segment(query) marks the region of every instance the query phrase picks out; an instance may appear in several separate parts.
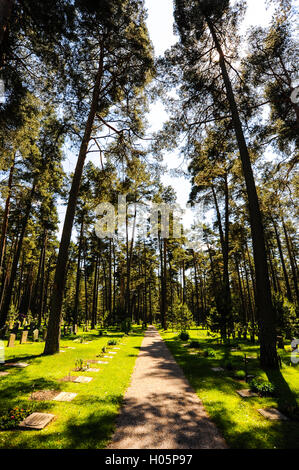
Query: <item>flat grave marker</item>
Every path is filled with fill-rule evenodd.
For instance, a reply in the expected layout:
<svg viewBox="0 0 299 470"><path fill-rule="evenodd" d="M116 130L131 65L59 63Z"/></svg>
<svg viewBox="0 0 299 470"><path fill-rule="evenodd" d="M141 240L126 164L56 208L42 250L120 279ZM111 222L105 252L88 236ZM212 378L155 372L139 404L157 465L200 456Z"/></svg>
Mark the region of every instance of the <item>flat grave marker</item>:
<svg viewBox="0 0 299 470"><path fill-rule="evenodd" d="M97 368L89 368L85 371L88 372L98 372L101 370Z"/></svg>
<svg viewBox="0 0 299 470"><path fill-rule="evenodd" d="M55 418L55 415L51 414L43 413L37 413L35 412L30 415L24 420L19 424L19 427L26 429L42 430L43 429Z"/></svg>
<svg viewBox="0 0 299 470"><path fill-rule="evenodd" d="M224 368L220 367L212 367L214 368L210 368L215 372L221 372L225 370Z"/></svg>
<svg viewBox="0 0 299 470"><path fill-rule="evenodd" d="M237 394L241 396L243 398L258 397L258 394L255 393L248 389L243 389L241 390L237 390Z"/></svg>
<svg viewBox="0 0 299 470"><path fill-rule="evenodd" d="M5 372L1 371L0 373L0 377L4 377L10 374L8 373L10 372Z"/></svg>
<svg viewBox="0 0 299 470"><path fill-rule="evenodd" d="M64 392L60 392L55 398L53 398L54 401L67 402L69 402L73 400L77 395L77 393Z"/></svg>
<svg viewBox="0 0 299 470"><path fill-rule="evenodd" d="M88 383L92 381L93 379L93 377L91 377L79 376L79 378L78 376L74 382L77 383Z"/></svg>
<svg viewBox="0 0 299 470"><path fill-rule="evenodd" d="M264 409L259 409L257 410L261 415L270 420L281 420L286 421L289 419L284 415L281 412L275 408L268 408Z"/></svg>
<svg viewBox="0 0 299 470"><path fill-rule="evenodd" d="M24 368L30 365L28 363L18 362L16 363L6 363L5 366L11 367Z"/></svg>
<svg viewBox="0 0 299 470"><path fill-rule="evenodd" d="M95 361L99 364L108 364L108 361Z"/></svg>

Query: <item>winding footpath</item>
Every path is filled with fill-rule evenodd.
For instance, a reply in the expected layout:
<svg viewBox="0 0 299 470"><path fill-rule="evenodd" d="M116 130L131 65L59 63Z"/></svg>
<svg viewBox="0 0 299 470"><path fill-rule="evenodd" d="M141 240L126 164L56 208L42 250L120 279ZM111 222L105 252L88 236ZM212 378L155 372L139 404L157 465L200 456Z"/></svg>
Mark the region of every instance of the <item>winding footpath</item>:
<svg viewBox="0 0 299 470"><path fill-rule="evenodd" d="M131 379L131 383L125 394L124 402L117 420L116 431L108 449L226 449L227 445L216 427L209 418L201 402L185 377L181 369L172 356L155 327L150 326L145 334Z"/></svg>

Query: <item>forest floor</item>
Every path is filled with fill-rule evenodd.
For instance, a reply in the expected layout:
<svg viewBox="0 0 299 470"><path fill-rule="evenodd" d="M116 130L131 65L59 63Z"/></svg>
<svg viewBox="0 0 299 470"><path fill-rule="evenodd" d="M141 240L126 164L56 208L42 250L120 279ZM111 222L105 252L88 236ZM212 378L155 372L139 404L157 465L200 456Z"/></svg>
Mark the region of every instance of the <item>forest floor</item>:
<svg viewBox="0 0 299 470"><path fill-rule="evenodd" d="M16 345L12 348L5 348L5 362L25 362L29 364L27 368L5 367L0 365L0 372L8 371L10 375L0 376L0 427L7 417L17 417L24 410L29 414L36 411L54 414L56 419L41 431L25 430L0 430L0 448L45 449L104 449L110 440L115 428L115 421L136 360L143 337L142 327L136 327L128 337L121 333L111 330L101 338L96 330L85 333L79 332L77 336L62 338L60 353L53 356L43 356L44 343L40 342ZM50 392L47 401L36 401L31 399L33 394L41 390L70 392L78 394L71 402L62 402L52 401ZM100 360L108 364L89 363L89 368L100 368L99 372L75 371L78 360ZM116 339L118 344L109 350L116 353L109 358L97 357L110 339ZM90 383L81 383L65 382L60 380L69 375L74 376L86 376L94 378Z"/></svg>
<svg viewBox="0 0 299 470"><path fill-rule="evenodd" d="M223 449L227 447L225 442L216 427L209 418L201 402L186 379L182 371L167 348L156 328L150 326L145 335L132 377L130 386L125 395L124 403L117 421L116 431L109 449Z"/></svg>
<svg viewBox="0 0 299 470"><path fill-rule="evenodd" d="M187 378L201 400L210 417L222 434L230 448L245 449L263 449L267 448L292 449L299 449L299 428L298 415L287 421L271 421L263 417L257 410L263 408L273 407L292 417L292 410L298 409L299 403L299 364L291 364L290 346L286 346L284 350L278 350L282 360L282 369L278 372L264 371L260 368L258 359L259 347L245 340L237 340L228 347L217 343L216 338L207 337L207 331L200 328L189 329L190 341L181 341L177 332L160 332L167 346L184 372ZM250 388L247 382L235 379L235 371L244 370L244 353L249 357L248 366L248 373L264 380L270 381L276 388L275 397L263 397L241 398L235 391ZM195 348L188 347L191 340L197 341L199 347ZM227 362L233 365L233 371L226 368ZM222 367L223 371L211 370Z"/></svg>

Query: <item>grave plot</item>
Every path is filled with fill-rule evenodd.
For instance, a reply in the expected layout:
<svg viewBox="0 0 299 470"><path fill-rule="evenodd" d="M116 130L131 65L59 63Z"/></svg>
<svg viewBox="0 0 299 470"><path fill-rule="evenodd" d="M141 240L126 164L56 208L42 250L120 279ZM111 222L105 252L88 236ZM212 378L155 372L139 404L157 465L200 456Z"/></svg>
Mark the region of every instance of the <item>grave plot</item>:
<svg viewBox="0 0 299 470"><path fill-rule="evenodd" d="M59 380L62 382L74 382L77 378L77 376L71 376L70 374L66 376Z"/></svg>
<svg viewBox="0 0 299 470"><path fill-rule="evenodd" d="M28 363L18 362L16 363L5 363L5 366L10 367L24 368L30 365Z"/></svg>
<svg viewBox="0 0 299 470"><path fill-rule="evenodd" d="M19 427L24 429L41 430L45 428L55 417L56 416L52 414L42 413L33 413L30 415L24 420L19 424Z"/></svg>
<svg viewBox="0 0 299 470"><path fill-rule="evenodd" d="M242 390L238 390L235 392L243 398L258 397L258 394L255 393L248 389L244 389Z"/></svg>
<svg viewBox="0 0 299 470"><path fill-rule="evenodd" d="M32 393L30 398L31 400L40 401L49 401L55 399L56 396L60 394L60 391L54 390L41 390Z"/></svg>
<svg viewBox="0 0 299 470"><path fill-rule="evenodd" d="M288 418L275 408L266 408L264 409L258 409L257 411L263 416L267 419L272 420L288 421Z"/></svg>

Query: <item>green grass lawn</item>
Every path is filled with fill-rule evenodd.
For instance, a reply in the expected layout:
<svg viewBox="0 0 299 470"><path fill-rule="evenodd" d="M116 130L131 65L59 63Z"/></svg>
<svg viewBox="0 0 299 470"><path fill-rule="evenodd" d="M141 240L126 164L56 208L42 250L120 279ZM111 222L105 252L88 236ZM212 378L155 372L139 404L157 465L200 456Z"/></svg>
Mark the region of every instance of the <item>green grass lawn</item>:
<svg viewBox="0 0 299 470"><path fill-rule="evenodd" d="M258 449L271 448L284 449L299 448L299 422L294 420L286 422L282 421L269 421L258 413L257 408L274 407L284 409L285 405L294 407L299 405L299 365L290 365L290 353L280 350L283 366L280 372L265 372L261 370L257 359L249 360L249 373L261 378L270 380L277 387L277 397L260 397L243 399L235 391L250 387L244 382L238 382L229 371L215 372L210 368L222 366L224 360L230 359L238 370L244 369L243 360L244 354L257 357L260 347L252 345L246 341L238 341L242 351L232 352L221 344L217 345L215 340L207 336L207 332L199 328L189 330L190 340L197 340L200 344L200 350L192 349L182 345L188 342L179 340L177 333L160 331L168 347L183 370L186 376L203 403L208 413L219 429L226 440L230 448L247 449ZM203 357L203 349L212 348L216 352L216 357Z"/></svg>
<svg viewBox="0 0 299 470"><path fill-rule="evenodd" d="M0 394L1 398L0 415L6 410L16 406L23 407L33 404L33 410L54 414L57 418L41 431L32 430L28 431L18 430L0 431L0 448L53 449L98 449L105 448L114 430L115 422L124 393L128 385L143 337L142 328L136 327L131 335L121 338L122 334L108 330L107 336L99 337L95 331L84 333L79 331L78 336L83 336L90 344L83 344L74 341L76 336L63 338L61 342L61 349L65 351L53 356L43 356L44 342L21 345L17 344L12 348L5 348L5 356L6 362L27 362L31 365L24 369L4 368L0 366L0 370L11 372L8 376L0 377ZM30 400L32 392L38 390L58 390L79 393L73 401L67 403L63 402L47 401L39 402ZM74 372L75 364L77 359L97 359L110 362L106 364L90 364L90 367L99 367L101 372ZM119 349L112 359L96 358L109 339L118 339ZM71 372L71 376L78 375L94 377L90 383L84 384L58 381ZM63 349L64 346L74 347L76 349Z"/></svg>

